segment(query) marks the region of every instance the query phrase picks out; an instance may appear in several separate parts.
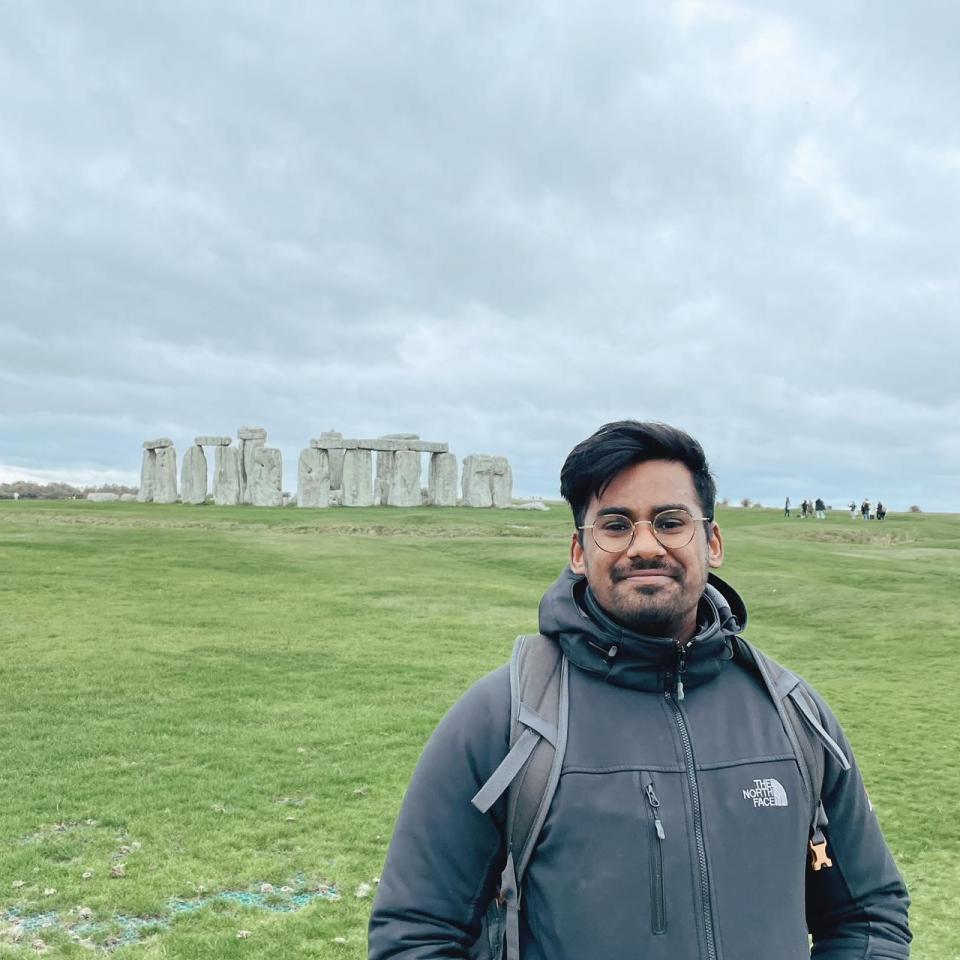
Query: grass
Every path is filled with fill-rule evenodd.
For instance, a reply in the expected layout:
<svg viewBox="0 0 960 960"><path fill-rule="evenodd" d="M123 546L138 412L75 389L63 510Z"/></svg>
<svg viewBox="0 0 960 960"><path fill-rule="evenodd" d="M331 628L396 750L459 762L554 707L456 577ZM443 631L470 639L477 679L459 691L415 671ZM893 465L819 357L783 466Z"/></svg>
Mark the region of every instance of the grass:
<svg viewBox="0 0 960 960"><path fill-rule="evenodd" d="M0 655L4 720L0 756L0 913L56 914L62 924L36 934L49 944L48 957L90 957L61 927L78 924L78 907L89 908L98 927L88 938L102 944L120 936L123 917L143 918L139 944L117 947L112 956L193 960L212 958L363 958L370 899L353 895L377 876L409 772L436 721L472 680L506 660L515 634L535 629L538 598L566 561L570 523L567 513L441 509L306 510L0 501ZM750 638L811 680L826 695L850 733L885 831L912 890L917 960L960 960L960 940L953 914L960 895L956 690L958 638L952 588L960 583L960 516L890 516L881 525L835 515L824 521L784 519L771 510L727 510L720 515L728 555L724 573L745 595L751 612ZM323 885L326 892L299 910L290 898ZM0 936L0 957L33 952ZM170 919L172 898L192 907Z"/></svg>

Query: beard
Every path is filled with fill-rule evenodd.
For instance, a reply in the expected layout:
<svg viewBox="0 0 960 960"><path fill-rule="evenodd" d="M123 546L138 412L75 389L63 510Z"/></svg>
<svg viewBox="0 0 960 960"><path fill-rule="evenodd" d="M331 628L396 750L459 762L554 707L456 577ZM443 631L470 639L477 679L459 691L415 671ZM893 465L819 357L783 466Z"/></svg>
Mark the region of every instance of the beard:
<svg viewBox="0 0 960 960"><path fill-rule="evenodd" d="M685 570L681 567L660 563L634 562L626 566L613 568L610 572L611 588L608 595L598 599L608 614L622 626L635 633L672 638L681 629L699 602L699 596L691 597ZM643 580L630 579L630 574L638 570L655 571L673 579L675 585L659 585L645 584Z"/></svg>

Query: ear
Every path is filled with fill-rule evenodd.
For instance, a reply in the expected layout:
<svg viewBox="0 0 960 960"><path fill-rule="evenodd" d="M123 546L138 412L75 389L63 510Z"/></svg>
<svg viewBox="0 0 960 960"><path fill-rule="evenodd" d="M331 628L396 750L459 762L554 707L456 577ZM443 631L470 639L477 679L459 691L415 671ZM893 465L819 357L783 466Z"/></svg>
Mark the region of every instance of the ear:
<svg viewBox="0 0 960 960"><path fill-rule="evenodd" d="M582 576L586 574L586 570L584 560L584 550L577 531L575 531L571 539L570 567L575 574Z"/></svg>
<svg viewBox="0 0 960 960"><path fill-rule="evenodd" d="M719 527L716 522L711 522L710 535L708 538L708 566L711 568L717 568L721 566L723 561L723 546L721 533Z"/></svg>

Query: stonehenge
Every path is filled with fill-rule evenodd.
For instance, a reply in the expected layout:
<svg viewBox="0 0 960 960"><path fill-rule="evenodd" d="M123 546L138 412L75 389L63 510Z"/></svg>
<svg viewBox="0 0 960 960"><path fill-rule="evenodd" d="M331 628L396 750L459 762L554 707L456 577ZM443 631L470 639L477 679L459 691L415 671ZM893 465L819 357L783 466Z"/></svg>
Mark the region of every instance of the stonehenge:
<svg viewBox="0 0 960 960"><path fill-rule="evenodd" d="M222 488L224 484L236 486L236 481L229 476L229 467L224 464L224 453L231 443L231 438L227 436L204 436L195 437L193 445L184 454L181 472L181 502L196 505L206 503L208 488L208 464L203 446L212 446L216 449L214 473L214 499L217 504L237 503L236 494L232 497L224 496ZM232 468L236 470L235 455Z"/></svg>
<svg viewBox="0 0 960 960"><path fill-rule="evenodd" d="M141 469L141 481L138 497L139 502L174 503L177 498L176 455L172 440L168 438L155 439L143 442L143 457Z"/></svg>
<svg viewBox="0 0 960 960"><path fill-rule="evenodd" d="M240 486L239 453L238 448L227 445L217 445L215 457L213 495L215 504L223 506L228 505L237 505L240 501Z"/></svg>
<svg viewBox="0 0 960 960"><path fill-rule="evenodd" d="M195 443L189 447L184 455L181 468L181 499L183 503L200 504L205 503L207 492L207 462L202 446Z"/></svg>
<svg viewBox="0 0 960 960"><path fill-rule="evenodd" d="M350 507L388 506L397 507L448 507L460 504L475 508L513 506L512 471L507 457L473 453L462 460L462 499L458 499L458 462L445 443L422 440L418 434L398 433L367 439L346 438L332 429L322 433L301 451L298 465L296 505L303 508L327 508L334 504ZM179 498L184 504L205 504L208 492L208 462L204 447L215 447L212 499L218 505L282 506L294 499L282 492L283 460L280 449L267 447L267 429L242 425L238 430L236 447L229 436L198 435L183 456ZM144 441L140 488L136 498L140 502L171 503L177 501L176 449L169 438ZM422 475L425 458L427 462L426 484Z"/></svg>
<svg viewBox="0 0 960 960"><path fill-rule="evenodd" d="M160 439L144 441L143 445L143 455L141 469L141 478L138 496L139 502L152 502L158 486L157 476L158 466L157 449L173 447L173 441L168 438L160 438Z"/></svg>
<svg viewBox="0 0 960 960"><path fill-rule="evenodd" d="M360 507L372 506L374 502L372 476L372 451L368 449L353 448L346 449L342 463L342 491L341 502L343 506Z"/></svg>
<svg viewBox="0 0 960 960"><path fill-rule="evenodd" d="M493 487L493 471L492 456L475 454L467 456L464 460L462 478L463 501L465 506L480 508L491 507L493 503L492 493Z"/></svg>
<svg viewBox="0 0 960 960"><path fill-rule="evenodd" d="M473 454L464 459L462 482L464 505L474 507L508 507L512 505L512 472L506 457L481 454Z"/></svg>
<svg viewBox="0 0 960 960"><path fill-rule="evenodd" d="M492 486L492 498L493 506L497 508L506 508L512 506L512 495L513 491L512 470L506 457L500 456L493 456Z"/></svg>
<svg viewBox="0 0 960 960"><path fill-rule="evenodd" d="M263 428L242 426L237 433L239 444L240 503L252 504L252 493L250 487L250 482L254 469L254 451L259 447L265 447L267 431Z"/></svg>
<svg viewBox="0 0 960 960"><path fill-rule="evenodd" d="M253 447L251 453L251 469L247 487L250 503L255 506L280 506L282 502L282 458L280 449L269 448L258 444Z"/></svg>
<svg viewBox="0 0 960 960"><path fill-rule="evenodd" d="M446 453L433 453L430 458L428 480L428 504L434 506L457 506L457 462L454 454Z"/></svg>
<svg viewBox="0 0 960 960"><path fill-rule="evenodd" d="M331 474L329 452L325 450L309 447L301 451L298 470L297 505L301 507L313 507L324 508L330 506Z"/></svg>

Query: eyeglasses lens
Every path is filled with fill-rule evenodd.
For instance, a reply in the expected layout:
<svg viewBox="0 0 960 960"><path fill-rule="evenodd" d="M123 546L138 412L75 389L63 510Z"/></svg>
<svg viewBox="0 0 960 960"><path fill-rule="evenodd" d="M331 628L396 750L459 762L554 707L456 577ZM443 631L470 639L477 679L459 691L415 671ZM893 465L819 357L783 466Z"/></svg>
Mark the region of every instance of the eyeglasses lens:
<svg viewBox="0 0 960 960"><path fill-rule="evenodd" d="M664 547L675 548L687 545L693 537L695 526L694 518L684 510L668 510L655 515L653 521L638 521L639 524L650 523L655 537ZM619 515L606 515L596 520L593 526L593 533L597 546L608 552L619 552L626 549L631 543L634 537L635 524L628 517Z"/></svg>

